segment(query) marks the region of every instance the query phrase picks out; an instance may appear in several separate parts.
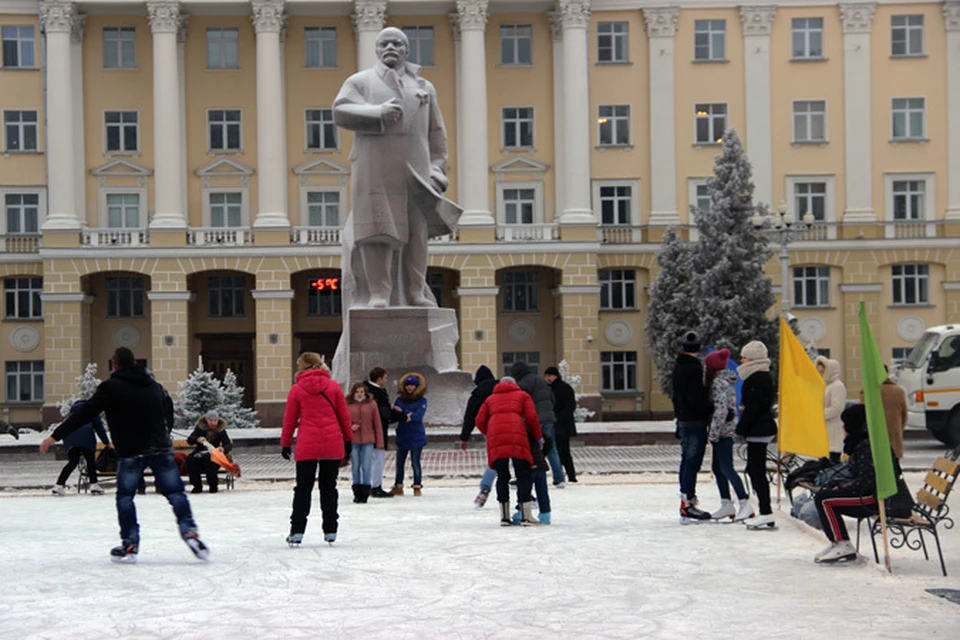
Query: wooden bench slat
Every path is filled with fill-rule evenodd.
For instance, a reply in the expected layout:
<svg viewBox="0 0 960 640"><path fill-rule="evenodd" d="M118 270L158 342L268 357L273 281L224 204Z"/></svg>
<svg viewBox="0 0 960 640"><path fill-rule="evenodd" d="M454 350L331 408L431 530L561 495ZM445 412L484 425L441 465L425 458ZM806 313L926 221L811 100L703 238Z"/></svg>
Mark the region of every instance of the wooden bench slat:
<svg viewBox="0 0 960 640"><path fill-rule="evenodd" d="M936 459L933 465L934 469L943 473L949 476L956 476L959 468L960 470L960 465L956 461L952 461L942 457Z"/></svg>
<svg viewBox="0 0 960 640"><path fill-rule="evenodd" d="M922 503L934 511L939 510L944 501L941 498L925 489L921 489L917 495L917 502Z"/></svg>
<svg viewBox="0 0 960 640"><path fill-rule="evenodd" d="M927 475L925 479L925 485L924 489L930 489L942 495L946 494L953 483L953 482L939 475L935 472L931 471Z"/></svg>

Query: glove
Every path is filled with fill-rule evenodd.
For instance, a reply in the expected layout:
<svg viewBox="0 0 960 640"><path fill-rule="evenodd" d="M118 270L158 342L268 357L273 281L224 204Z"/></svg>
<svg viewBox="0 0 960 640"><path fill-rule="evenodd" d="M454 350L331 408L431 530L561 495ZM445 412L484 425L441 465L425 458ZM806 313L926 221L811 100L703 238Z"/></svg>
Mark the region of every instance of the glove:
<svg viewBox="0 0 960 640"><path fill-rule="evenodd" d="M289 446L284 446L281 450L281 454L282 458L286 460L290 460L291 458L291 447Z"/></svg>
<svg viewBox="0 0 960 640"><path fill-rule="evenodd" d="M545 456L549 454L553 449L554 443L553 439L548 436L545 436L541 445L542 451Z"/></svg>
<svg viewBox="0 0 960 640"><path fill-rule="evenodd" d="M351 457L352 449L352 445L351 441L345 441L344 444L345 449L345 453L344 457L346 458L350 458Z"/></svg>

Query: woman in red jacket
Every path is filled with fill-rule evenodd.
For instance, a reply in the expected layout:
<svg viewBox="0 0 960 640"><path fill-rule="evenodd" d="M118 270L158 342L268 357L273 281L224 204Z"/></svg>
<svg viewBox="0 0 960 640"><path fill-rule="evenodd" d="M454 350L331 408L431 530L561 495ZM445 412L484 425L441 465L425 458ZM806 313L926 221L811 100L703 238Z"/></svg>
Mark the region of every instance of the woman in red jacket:
<svg viewBox="0 0 960 640"><path fill-rule="evenodd" d="M329 371L318 353L306 352L298 357L296 381L289 393L284 414L281 440L282 456L289 461L295 430L297 434L297 444L294 457L296 464L296 476L290 534L286 541L293 546L302 541L311 507L311 493L319 472L319 486L324 538L331 545L336 539L338 515L338 493L336 485L340 460L349 455L352 432L349 412L341 386L330 379Z"/></svg>
<svg viewBox="0 0 960 640"><path fill-rule="evenodd" d="M517 491L522 513L522 526L539 524L532 514L531 490L532 484L531 467L533 463L530 440L531 435L541 447L544 441L532 397L521 389L512 377L506 376L495 387L490 397L484 401L476 417L476 426L486 437L489 466L497 471L497 496L501 513L501 526L511 526L509 483L510 477L509 464L512 459L517 479Z"/></svg>

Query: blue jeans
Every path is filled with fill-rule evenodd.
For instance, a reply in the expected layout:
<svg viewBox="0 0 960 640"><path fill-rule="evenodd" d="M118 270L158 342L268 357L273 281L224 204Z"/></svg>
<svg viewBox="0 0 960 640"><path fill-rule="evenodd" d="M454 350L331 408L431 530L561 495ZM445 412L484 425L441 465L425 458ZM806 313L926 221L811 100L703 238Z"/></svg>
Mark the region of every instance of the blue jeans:
<svg viewBox="0 0 960 640"><path fill-rule="evenodd" d="M163 453L119 459L116 478L117 484L116 503L121 539L124 544L139 544L140 536L134 499L138 486L142 480L144 471L148 467L152 470L158 491L165 497L173 509L181 535L189 531L195 531L197 527L193 518L189 501L184 491L184 485L172 453Z"/></svg>
<svg viewBox="0 0 960 640"><path fill-rule="evenodd" d="M385 466L385 449L375 449L372 455L371 472L371 487L381 487L382 484Z"/></svg>
<svg viewBox="0 0 960 640"><path fill-rule="evenodd" d="M546 472L533 469L532 474L535 495L536 495L538 510L541 513L550 513L551 509Z"/></svg>
<svg viewBox="0 0 960 640"><path fill-rule="evenodd" d="M407 454L411 453L411 462L413 470L413 485L422 485L422 480L421 457L423 447L418 447L411 449L404 449L397 446L395 485L403 486L405 466Z"/></svg>
<svg viewBox="0 0 960 640"><path fill-rule="evenodd" d="M742 500L749 497L739 476L734 468L733 451L733 437L724 437L713 443L712 464L712 470L717 484L721 499L730 500L729 485L732 485L738 499Z"/></svg>
<svg viewBox="0 0 960 640"><path fill-rule="evenodd" d="M351 451L352 481L354 485L372 485L371 478L371 473L372 459L374 447L374 443L367 443L365 444L354 444Z"/></svg>
<svg viewBox="0 0 960 640"><path fill-rule="evenodd" d="M489 490L493 487L498 474L496 470L488 466L484 470L480 483L481 490L485 489Z"/></svg>
<svg viewBox="0 0 960 640"><path fill-rule="evenodd" d="M678 422L678 428L681 440L681 460L679 471L680 492L689 499L695 496L697 475L700 470L705 452L707 440L707 429L704 423L688 423Z"/></svg>
<svg viewBox="0 0 960 640"><path fill-rule="evenodd" d="M546 456L552 475L554 484L558 484L565 481L564 471L562 466L556 441L555 427L553 423L547 423L540 426L544 437L550 437L554 444L550 451Z"/></svg>

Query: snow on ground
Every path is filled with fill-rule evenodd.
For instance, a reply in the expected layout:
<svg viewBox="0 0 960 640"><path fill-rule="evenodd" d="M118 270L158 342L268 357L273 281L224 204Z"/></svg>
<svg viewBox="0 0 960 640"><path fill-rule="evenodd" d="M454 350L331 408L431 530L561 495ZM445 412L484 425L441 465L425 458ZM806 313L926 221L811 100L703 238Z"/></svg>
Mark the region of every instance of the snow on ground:
<svg viewBox="0 0 960 640"><path fill-rule="evenodd" d="M35 492L0 496L0 638L542 638L735 637L808 638L813 636L891 638L958 637L960 606L925 593L926 588L960 588L957 577L942 578L935 562L925 562L919 552L895 551L893 577L869 560L845 566L815 566L811 556L826 545L823 537L779 512L779 531L750 532L738 524L677 525L675 484L642 484L639 476L601 477L553 493L553 526L500 528L494 500L480 511L471 508L476 483L458 480L430 482L421 497L405 496L356 506L341 482L340 533L333 547L322 542L317 502L301 549L285 545L292 483L241 484L236 491L191 496L201 533L213 553L209 564L195 560L178 537L168 503L153 492L137 498L142 532L140 562L135 566L110 564L107 550L118 542L112 498L73 494L59 499ZM960 536L955 528L945 539L948 570L960 576Z"/></svg>

